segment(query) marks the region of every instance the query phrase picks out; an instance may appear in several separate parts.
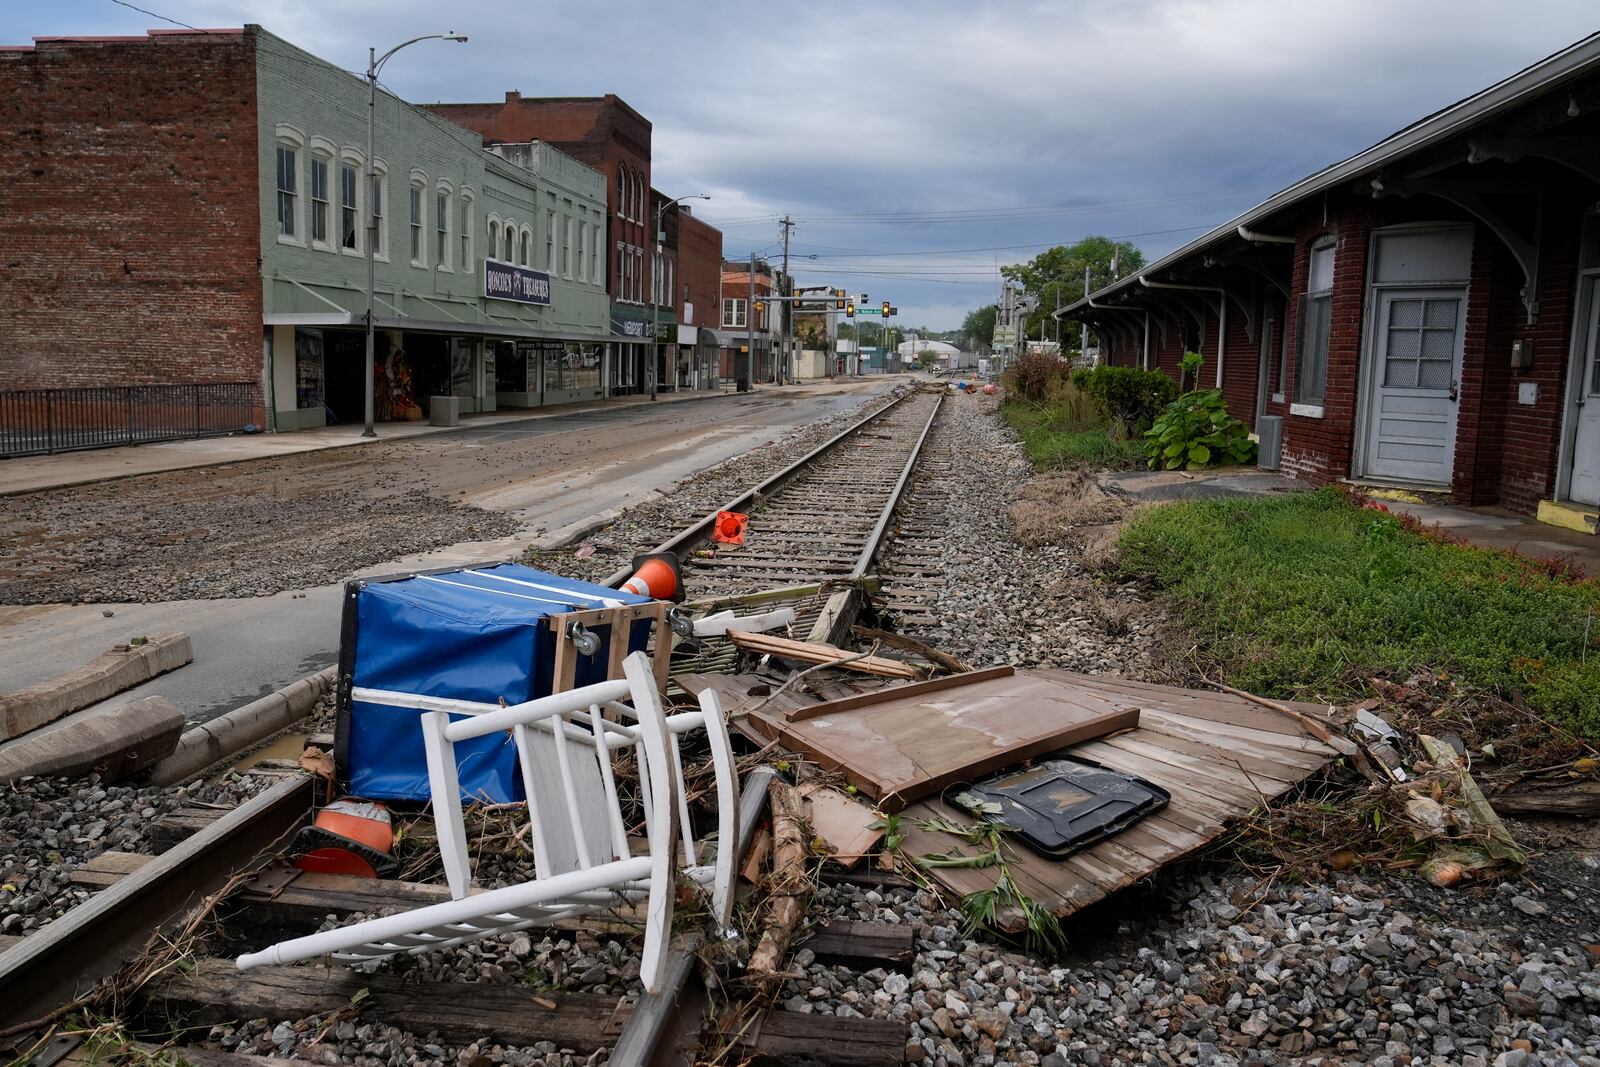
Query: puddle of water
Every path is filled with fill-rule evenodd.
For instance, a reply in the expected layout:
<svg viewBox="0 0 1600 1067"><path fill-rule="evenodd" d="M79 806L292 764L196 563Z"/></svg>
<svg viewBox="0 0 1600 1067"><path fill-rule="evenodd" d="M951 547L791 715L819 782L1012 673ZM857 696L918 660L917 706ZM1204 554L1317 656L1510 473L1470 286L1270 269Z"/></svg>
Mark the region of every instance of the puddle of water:
<svg viewBox="0 0 1600 1067"><path fill-rule="evenodd" d="M245 756L230 769L241 774L267 760L285 760L298 761L304 749L307 738L307 734L288 734L273 741L264 747L252 752Z"/></svg>

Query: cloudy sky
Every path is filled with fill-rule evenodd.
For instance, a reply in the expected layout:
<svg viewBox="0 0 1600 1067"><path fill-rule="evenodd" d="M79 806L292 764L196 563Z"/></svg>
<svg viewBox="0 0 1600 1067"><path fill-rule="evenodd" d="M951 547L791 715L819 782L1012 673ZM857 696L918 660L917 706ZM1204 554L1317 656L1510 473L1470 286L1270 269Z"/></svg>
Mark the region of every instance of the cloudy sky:
<svg viewBox="0 0 1600 1067"><path fill-rule="evenodd" d="M839 285L898 303L904 322L946 329L997 294L997 266L1092 233L1126 237L1157 256L1299 178L1600 28L1593 0L1324 0L1086 0L1040 3L927 0L763 4L645 0L453 0L136 0L139 8L203 28L256 22L331 61L362 70L368 44L382 48L417 34L450 30L471 35L468 45L425 43L398 56L385 70L385 83L410 101L499 99L508 88L530 95L619 94L654 123L654 184L668 194L711 193L697 212L722 228L728 257L778 253L780 215L797 219L791 250L801 283ZM109 0L2 0L0 43L23 43L33 36L138 32L171 24Z"/></svg>

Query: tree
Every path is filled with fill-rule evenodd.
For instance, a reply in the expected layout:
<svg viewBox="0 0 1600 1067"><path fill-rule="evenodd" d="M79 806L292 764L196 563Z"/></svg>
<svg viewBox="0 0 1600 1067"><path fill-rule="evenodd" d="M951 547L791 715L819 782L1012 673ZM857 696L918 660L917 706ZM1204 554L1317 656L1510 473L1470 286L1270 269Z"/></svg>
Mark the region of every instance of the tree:
<svg viewBox="0 0 1600 1067"><path fill-rule="evenodd" d="M1025 291L1039 297L1039 307L1029 318L1026 325L1027 337L1039 337L1041 324L1048 339L1053 333L1051 316L1058 306L1066 307L1084 296L1084 272L1089 271L1089 291L1093 292L1142 268L1145 262L1142 252L1130 242L1115 242L1104 236L1089 236L1069 246L1055 246L1026 263L1002 267L1001 274L1008 279L1020 283ZM1113 272L1113 260L1117 269Z"/></svg>
<svg viewBox="0 0 1600 1067"><path fill-rule="evenodd" d="M965 340L964 347L974 351L987 351L991 348L998 310L991 304L975 309L967 315L959 332Z"/></svg>

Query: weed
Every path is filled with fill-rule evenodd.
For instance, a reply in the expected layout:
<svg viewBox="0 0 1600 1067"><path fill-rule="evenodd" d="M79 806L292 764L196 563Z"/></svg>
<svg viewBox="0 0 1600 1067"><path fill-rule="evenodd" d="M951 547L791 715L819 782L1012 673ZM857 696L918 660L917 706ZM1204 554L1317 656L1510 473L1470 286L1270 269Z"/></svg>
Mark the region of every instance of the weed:
<svg viewBox="0 0 1600 1067"><path fill-rule="evenodd" d="M1454 693L1485 692L1526 706L1553 722L1589 739L1600 738L1600 658L1592 619L1600 602L1600 586L1526 559L1429 538L1387 512L1354 506L1334 490L1276 498L1188 502L1143 510L1129 519L1119 543L1121 564L1163 587L1204 658L1234 685L1262 693L1341 699L1369 695L1374 678L1443 677Z"/></svg>

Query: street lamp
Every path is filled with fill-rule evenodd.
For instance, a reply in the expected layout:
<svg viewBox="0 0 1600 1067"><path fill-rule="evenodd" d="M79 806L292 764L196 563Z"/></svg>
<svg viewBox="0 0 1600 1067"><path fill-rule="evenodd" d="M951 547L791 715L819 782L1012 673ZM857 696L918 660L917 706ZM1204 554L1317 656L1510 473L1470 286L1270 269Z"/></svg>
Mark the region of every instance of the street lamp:
<svg viewBox="0 0 1600 1067"><path fill-rule="evenodd" d="M656 353L654 339L657 328L657 310L659 302L656 298L657 290L661 285L661 263L652 263L653 275L650 293L651 329L652 344L649 359L649 371L651 378L650 399L657 399L658 378L655 372ZM655 218L654 242L657 257L662 256L664 234L662 229L664 212L669 208L686 200L696 199L711 200L710 194L692 194L664 202L656 209Z"/></svg>
<svg viewBox="0 0 1600 1067"><path fill-rule="evenodd" d="M376 437L374 426L374 362L375 330L374 326L375 284L374 248L377 218L376 190L374 155L376 90L380 71L387 61L404 47L423 41L437 39L467 43L468 37L451 32L415 37L391 48L380 57L369 46L369 64L366 74L369 85L369 101L365 174L367 191L367 215L365 255L367 278L366 292L367 298L365 350L364 422L363 437Z"/></svg>

